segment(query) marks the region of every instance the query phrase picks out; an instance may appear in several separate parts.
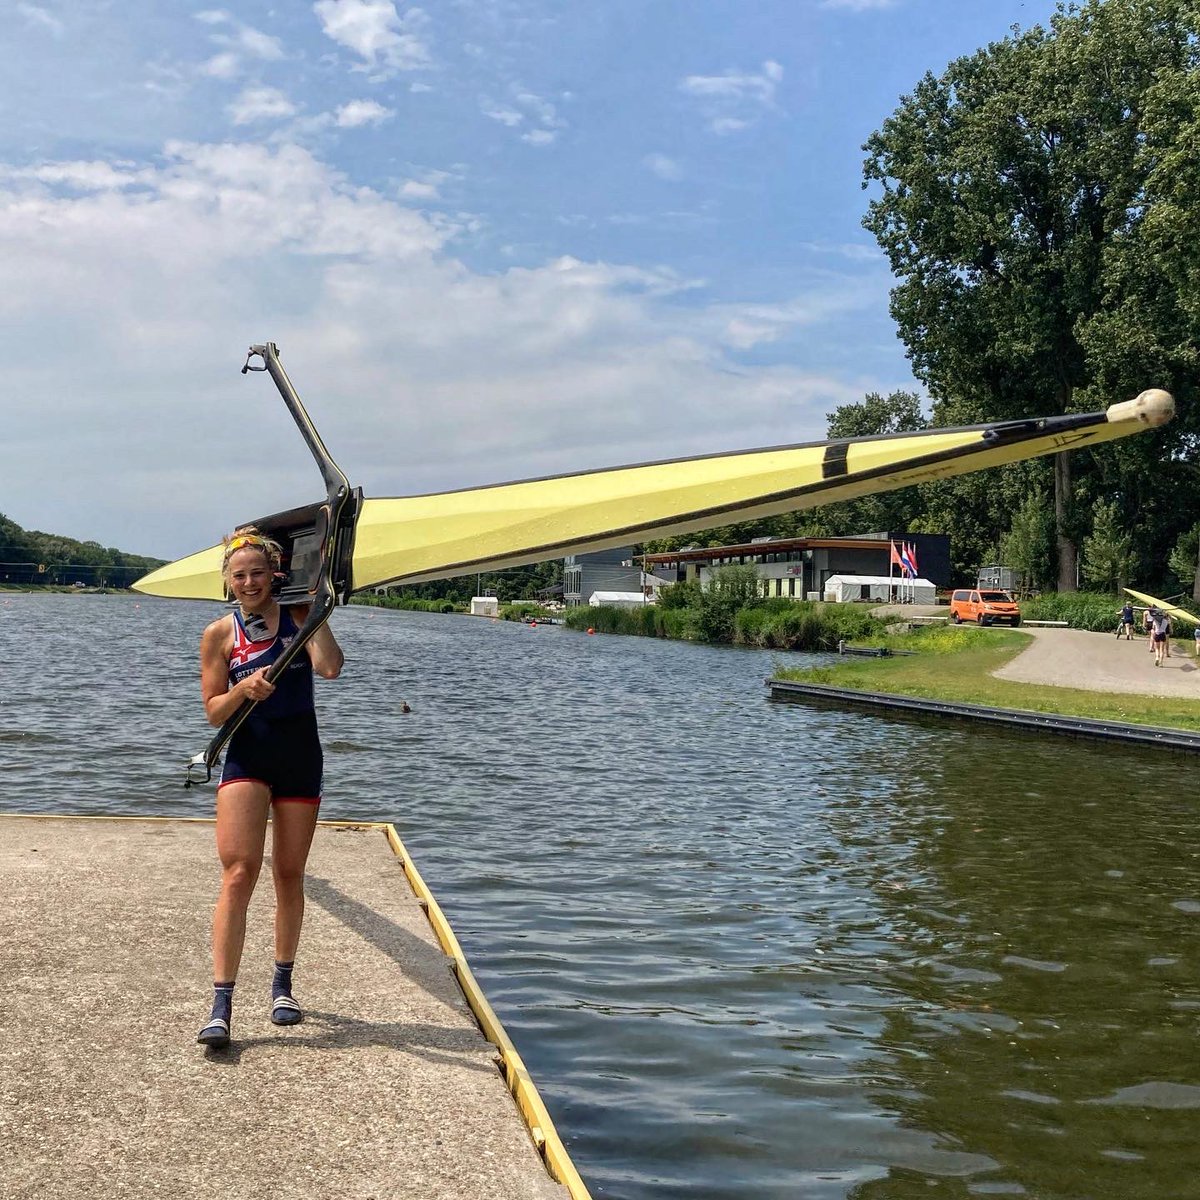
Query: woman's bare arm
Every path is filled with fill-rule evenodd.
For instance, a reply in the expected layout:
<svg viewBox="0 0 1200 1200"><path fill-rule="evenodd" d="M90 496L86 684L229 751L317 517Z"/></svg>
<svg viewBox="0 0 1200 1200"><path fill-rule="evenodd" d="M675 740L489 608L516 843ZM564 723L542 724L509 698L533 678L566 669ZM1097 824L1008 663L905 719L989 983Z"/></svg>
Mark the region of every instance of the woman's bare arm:
<svg viewBox="0 0 1200 1200"><path fill-rule="evenodd" d="M324 679L336 679L344 664L344 654L336 640L328 622L325 622L306 644L306 649L309 655L314 671ZM290 610L297 625L302 625L309 612L308 606L295 606Z"/></svg>
<svg viewBox="0 0 1200 1200"><path fill-rule="evenodd" d="M205 629L201 642L201 690L208 723L219 728L247 699L261 700L267 698L274 690L274 686L265 680L265 668L242 680L233 687L229 687L229 654L232 642L232 617L223 617L212 623Z"/></svg>

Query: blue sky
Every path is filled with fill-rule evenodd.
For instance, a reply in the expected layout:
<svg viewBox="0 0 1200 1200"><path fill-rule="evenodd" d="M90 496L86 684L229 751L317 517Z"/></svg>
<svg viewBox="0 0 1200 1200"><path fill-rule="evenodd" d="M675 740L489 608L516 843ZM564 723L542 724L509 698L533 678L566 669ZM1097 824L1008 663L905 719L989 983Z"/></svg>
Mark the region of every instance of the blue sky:
<svg viewBox="0 0 1200 1200"><path fill-rule="evenodd" d="M861 146L924 72L1051 15L1050 0L611 0L589 5L539 0L452 0L412 8L386 0L323 0L224 7L130 0L9 0L0 32L0 414L0 510L22 525L170 558L212 543L232 524L319 497L319 481L269 382L237 373L248 344L273 339L335 458L368 495L391 495L823 436L826 412L872 391L915 386L886 310L891 277L872 239L862 229Z"/></svg>

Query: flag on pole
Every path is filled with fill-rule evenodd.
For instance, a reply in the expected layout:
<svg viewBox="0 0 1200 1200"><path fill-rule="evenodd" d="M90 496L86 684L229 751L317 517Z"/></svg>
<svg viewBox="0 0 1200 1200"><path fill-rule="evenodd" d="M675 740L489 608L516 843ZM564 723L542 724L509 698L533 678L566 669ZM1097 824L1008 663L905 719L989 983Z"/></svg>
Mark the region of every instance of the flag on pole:
<svg viewBox="0 0 1200 1200"><path fill-rule="evenodd" d="M907 543L908 558L911 566L912 574L915 579L919 574L919 569L915 543Z"/></svg>
<svg viewBox="0 0 1200 1200"><path fill-rule="evenodd" d="M902 558L895 541L889 541L890 551L890 561L889 566L894 564L901 567L902 571L904 566Z"/></svg>
<svg viewBox="0 0 1200 1200"><path fill-rule="evenodd" d="M911 547L906 543L902 543L901 552L901 563L902 569L906 577L913 580L916 576L915 562L911 556Z"/></svg>

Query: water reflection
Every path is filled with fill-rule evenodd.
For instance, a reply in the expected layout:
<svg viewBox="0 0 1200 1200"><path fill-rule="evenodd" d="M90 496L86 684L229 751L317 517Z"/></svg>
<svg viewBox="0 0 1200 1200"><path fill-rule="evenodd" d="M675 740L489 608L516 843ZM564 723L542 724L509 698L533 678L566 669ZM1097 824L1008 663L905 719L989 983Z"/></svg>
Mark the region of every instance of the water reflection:
<svg viewBox="0 0 1200 1200"><path fill-rule="evenodd" d="M889 812L868 801L863 825L905 829L912 848L896 862L871 864L872 883L894 939L882 971L908 1002L891 1013L881 1038L874 1098L910 1128L935 1132L947 1161L920 1166L900 1158L887 1179L855 1189L856 1198L927 1195L932 1176L970 1175L970 1194L1166 1196L1178 1193L1199 1097L1191 1053L1196 1033L1195 925L1175 902L1196 888L1196 848L1181 796L1161 799L1162 776L1180 763L1140 752L1119 754L1119 785L1113 788L1113 751L1054 741L1027 742L961 733L943 735L939 757L914 756L909 788Z"/></svg>
<svg viewBox="0 0 1200 1200"><path fill-rule="evenodd" d="M334 617L349 660L342 680L318 685L329 775L325 816L395 821L453 921L484 987L519 1046L596 1197L904 1199L913 1195L1188 1196L1195 1170L1197 986L1195 923L1200 915L1200 850L1186 804L1188 760L766 701L763 683L775 656L439 616L347 609ZM208 737L198 699L197 636L219 605L77 597L17 597L0 606L0 754L7 810L207 814L212 791L182 791L182 764Z"/></svg>

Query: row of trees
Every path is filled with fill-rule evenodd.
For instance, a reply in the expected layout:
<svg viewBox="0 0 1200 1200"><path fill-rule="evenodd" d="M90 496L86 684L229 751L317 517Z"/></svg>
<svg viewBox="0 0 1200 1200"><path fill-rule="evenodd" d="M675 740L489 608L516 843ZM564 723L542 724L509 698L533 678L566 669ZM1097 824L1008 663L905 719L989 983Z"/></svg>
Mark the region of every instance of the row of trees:
<svg viewBox="0 0 1200 1200"><path fill-rule="evenodd" d="M105 548L92 541L82 542L57 535L25 530L0 513L0 584L26 585L33 584L82 584L98 586L125 587L150 570L162 564L162 560L129 554L113 548Z"/></svg>
<svg viewBox="0 0 1200 1200"><path fill-rule="evenodd" d="M563 563L561 558L526 566L463 576L420 584L400 585L396 589L398 594L406 598L434 601L446 600L460 607L467 607L473 596L493 592L502 605L523 599L533 600L562 585Z"/></svg>
<svg viewBox="0 0 1200 1200"><path fill-rule="evenodd" d="M865 145L864 186L874 190L864 222L886 253L897 280L890 308L918 378L929 388L934 423L950 425L1097 409L1156 385L1174 392L1182 415L1164 432L1082 455L1055 455L1049 478L1042 466L1010 470L1008 482L982 484L1023 497L1005 533L1011 554L1019 544L1035 576L1046 574L1041 549L1049 528L1057 588L1075 588L1080 546L1086 551L1085 574L1114 577L1127 570L1166 582L1172 557L1200 520L1196 486L1197 370L1200 365L1200 82L1200 4L1195 0L1091 0L1059 9L1048 28L1034 27L951 63L939 77L928 73ZM967 504L979 497L979 481L948 488ZM1186 582L1197 584L1194 559Z"/></svg>
<svg viewBox="0 0 1200 1200"><path fill-rule="evenodd" d="M828 436L847 437L1101 409L1156 385L1175 394L1179 415L1166 429L1094 449L1011 466L756 525L713 531L709 544L769 533L800 536L892 529L949 533L958 578L997 558L1023 571L1034 587L1074 590L1081 580L1103 586L1138 579L1148 587L1191 590L1200 601L1200 490L1197 485L1200 349L1200 0L1091 0L1059 9L1048 28L1034 27L952 62L940 75L927 74L864 146L863 186L872 194L864 221L887 256L896 279L890 308L915 373L929 393L928 418L916 393L874 394L829 414Z"/></svg>

